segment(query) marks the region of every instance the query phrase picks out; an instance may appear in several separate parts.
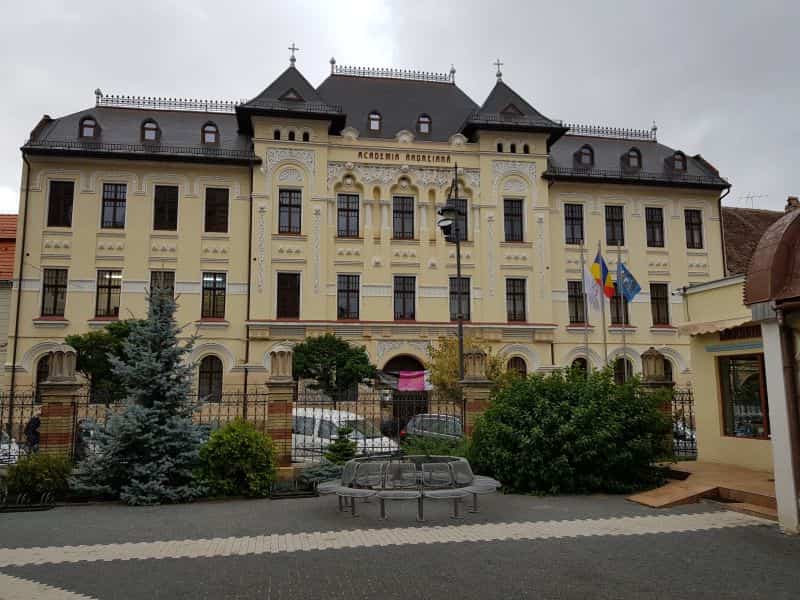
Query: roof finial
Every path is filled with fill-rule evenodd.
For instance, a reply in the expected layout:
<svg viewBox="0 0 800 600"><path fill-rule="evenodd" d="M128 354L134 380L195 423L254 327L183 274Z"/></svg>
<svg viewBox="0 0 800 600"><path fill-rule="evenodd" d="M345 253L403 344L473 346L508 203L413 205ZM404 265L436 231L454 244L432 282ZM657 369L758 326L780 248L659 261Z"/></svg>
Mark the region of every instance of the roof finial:
<svg viewBox="0 0 800 600"><path fill-rule="evenodd" d="M331 57L329 61L329 62L331 66L331 74L333 75L335 71L336 59L333 57Z"/></svg>
<svg viewBox="0 0 800 600"><path fill-rule="evenodd" d="M501 67L504 63L501 62L499 58L498 58L495 63L492 63L497 67L496 76L498 81L502 81L502 76Z"/></svg>
<svg viewBox="0 0 800 600"><path fill-rule="evenodd" d="M451 82L454 82L455 80L456 69L455 68L453 64L451 64L451 67L449 73Z"/></svg>
<svg viewBox="0 0 800 600"><path fill-rule="evenodd" d="M287 48L291 51L290 62L290 66L294 66L296 61L295 52L300 50L300 48L296 46L294 42L292 42L291 46Z"/></svg>
<svg viewBox="0 0 800 600"><path fill-rule="evenodd" d="M657 138L657 132L658 128L654 119L652 125L651 129L652 139L655 141Z"/></svg>

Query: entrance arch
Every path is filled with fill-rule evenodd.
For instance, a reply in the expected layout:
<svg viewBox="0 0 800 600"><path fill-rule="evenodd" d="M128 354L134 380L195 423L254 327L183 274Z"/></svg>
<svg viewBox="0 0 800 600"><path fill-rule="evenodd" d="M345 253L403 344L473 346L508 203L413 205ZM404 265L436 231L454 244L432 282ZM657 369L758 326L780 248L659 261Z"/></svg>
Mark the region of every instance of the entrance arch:
<svg viewBox="0 0 800 600"><path fill-rule="evenodd" d="M381 428L390 435L397 435L414 415L429 412L429 396L427 391L405 391L396 388L392 393L391 407L392 411L391 421ZM417 358L408 354L400 354L390 359L384 364L383 371L389 375L398 376L398 385L400 372L417 371L424 371L424 364Z"/></svg>

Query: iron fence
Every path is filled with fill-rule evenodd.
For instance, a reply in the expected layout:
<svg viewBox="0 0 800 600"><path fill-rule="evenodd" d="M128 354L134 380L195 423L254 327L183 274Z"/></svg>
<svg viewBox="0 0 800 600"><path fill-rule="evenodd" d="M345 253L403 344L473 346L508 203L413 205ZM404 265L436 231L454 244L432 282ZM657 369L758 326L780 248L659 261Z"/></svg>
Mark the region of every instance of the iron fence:
<svg viewBox="0 0 800 600"><path fill-rule="evenodd" d="M0 464L9 464L14 463L23 455L37 450L39 442L39 427L41 408L41 402L35 391L31 389L18 389L12 394L7 391L0 391Z"/></svg>
<svg viewBox="0 0 800 600"><path fill-rule="evenodd" d="M673 392L671 404L673 450L675 457L681 459L695 459L697 455L697 441L696 434L693 391L689 388L675 388Z"/></svg>
<svg viewBox="0 0 800 600"><path fill-rule="evenodd" d="M292 419L292 461L299 463L317 462L321 460L345 427L348 431L347 437L356 444L356 453L362 455L399 453L408 441L414 438L460 441L464 434L464 404L462 398L453 398L433 391L415 392L388 390L353 391L333 397L311 391L300 391L295 396Z"/></svg>

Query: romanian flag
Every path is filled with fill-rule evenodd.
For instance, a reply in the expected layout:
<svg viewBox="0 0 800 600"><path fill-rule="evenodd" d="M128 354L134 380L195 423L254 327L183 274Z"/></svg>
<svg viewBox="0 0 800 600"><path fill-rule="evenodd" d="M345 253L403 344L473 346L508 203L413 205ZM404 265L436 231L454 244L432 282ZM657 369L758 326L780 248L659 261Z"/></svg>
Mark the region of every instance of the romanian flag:
<svg viewBox="0 0 800 600"><path fill-rule="evenodd" d="M595 281L603 290L604 295L609 298L613 297L615 293L615 290L612 279L607 266L599 250L594 261L591 266L591 272Z"/></svg>

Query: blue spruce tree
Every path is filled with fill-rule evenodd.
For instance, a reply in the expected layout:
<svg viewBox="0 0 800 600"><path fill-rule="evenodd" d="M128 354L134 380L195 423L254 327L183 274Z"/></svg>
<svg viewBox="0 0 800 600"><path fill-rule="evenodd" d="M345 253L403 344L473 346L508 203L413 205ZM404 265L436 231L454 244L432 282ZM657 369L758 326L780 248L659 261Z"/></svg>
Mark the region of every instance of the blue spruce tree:
<svg viewBox="0 0 800 600"><path fill-rule="evenodd" d="M96 429L97 448L77 468L75 478L76 487L91 493L115 496L130 504L139 505L189 501L201 495L202 489L193 476L199 460L199 448L204 440L202 430L192 422L192 414L195 407L190 398L193 367L185 358L193 346L193 339L183 346L178 343L179 328L174 317L176 304L170 293L157 289L148 296L148 318L135 323L124 345L123 360L112 358L115 375L119 377L127 392L127 406L122 413L109 417L105 426Z"/></svg>

